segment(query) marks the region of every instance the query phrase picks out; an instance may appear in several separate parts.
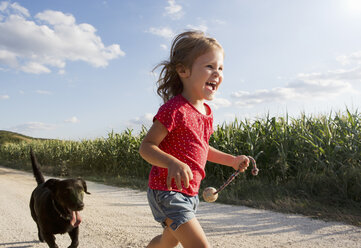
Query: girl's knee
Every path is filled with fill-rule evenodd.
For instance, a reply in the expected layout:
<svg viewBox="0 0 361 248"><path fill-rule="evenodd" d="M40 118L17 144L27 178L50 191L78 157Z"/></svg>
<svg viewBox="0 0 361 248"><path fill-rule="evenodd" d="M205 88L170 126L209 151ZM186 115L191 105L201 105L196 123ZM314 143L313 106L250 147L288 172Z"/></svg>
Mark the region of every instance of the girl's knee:
<svg viewBox="0 0 361 248"><path fill-rule="evenodd" d="M166 244L168 248L169 247L176 247L179 243L179 241L173 237L169 237L169 236L167 237L163 235L162 240L163 238L162 243L162 244Z"/></svg>
<svg viewBox="0 0 361 248"><path fill-rule="evenodd" d="M162 235L159 235L153 238L148 245L147 248L165 247L169 248L169 247L173 248L177 246L180 243L176 240L171 238L163 233Z"/></svg>
<svg viewBox="0 0 361 248"><path fill-rule="evenodd" d="M162 237L162 242L163 244L167 244L169 248L170 247L176 247L179 243L179 241L175 238L171 232L170 233L169 227L166 227L163 232Z"/></svg>
<svg viewBox="0 0 361 248"><path fill-rule="evenodd" d="M175 248L175 246L176 248L179 243L178 241L173 241L168 243L170 246L171 247Z"/></svg>

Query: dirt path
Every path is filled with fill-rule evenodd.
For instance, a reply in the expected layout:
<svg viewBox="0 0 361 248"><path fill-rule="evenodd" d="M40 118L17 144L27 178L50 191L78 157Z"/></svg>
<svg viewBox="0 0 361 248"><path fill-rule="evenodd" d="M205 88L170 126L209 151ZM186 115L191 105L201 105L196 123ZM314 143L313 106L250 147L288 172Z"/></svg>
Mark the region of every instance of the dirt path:
<svg viewBox="0 0 361 248"><path fill-rule="evenodd" d="M250 247L254 248L275 247L300 247L304 248L311 247L338 247L361 248L361 228L334 222L325 222L311 219L297 215L287 215L244 207L202 202L199 207L198 218L206 233L213 247L227 248ZM96 248L104 247L109 248L117 247L126 248L144 247L152 237L161 233L162 229L153 219L147 203L145 192L141 192L129 189L106 186L101 184L88 182L88 190L93 194L85 196L85 208L82 213L83 221L80 228L80 243L79 247ZM0 167L0 247L15 248L41 247L46 248L46 244L38 242L36 227L30 215L28 204L31 193L36 184L32 174L6 168ZM70 240L67 235L57 235L57 242L60 247L68 247Z"/></svg>

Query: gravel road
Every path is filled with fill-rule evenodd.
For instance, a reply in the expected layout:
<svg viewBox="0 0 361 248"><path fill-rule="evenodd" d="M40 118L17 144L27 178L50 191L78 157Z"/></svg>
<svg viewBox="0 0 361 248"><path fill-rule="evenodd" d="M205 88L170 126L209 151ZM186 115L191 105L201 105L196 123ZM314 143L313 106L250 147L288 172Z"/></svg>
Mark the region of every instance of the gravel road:
<svg viewBox="0 0 361 248"><path fill-rule="evenodd" d="M213 247L228 248L244 247L255 248L281 247L304 248L324 247L330 248L334 247L361 248L361 228L336 222L325 222L308 218L298 215L284 214L238 206L233 206L214 203L201 202L197 216L207 235ZM90 195L85 195L85 208L82 212L83 221L80 227L80 248L111 248L115 247L128 248L145 247L152 237L161 233L162 229L153 219L146 198L146 193L130 189L113 187L91 182L87 182ZM9 248L47 247L46 243L38 243L37 237L36 223L32 220L28 206L31 193L37 184L31 173L0 167L0 248L4 247ZM56 235L59 247L68 247L70 243L69 235Z"/></svg>

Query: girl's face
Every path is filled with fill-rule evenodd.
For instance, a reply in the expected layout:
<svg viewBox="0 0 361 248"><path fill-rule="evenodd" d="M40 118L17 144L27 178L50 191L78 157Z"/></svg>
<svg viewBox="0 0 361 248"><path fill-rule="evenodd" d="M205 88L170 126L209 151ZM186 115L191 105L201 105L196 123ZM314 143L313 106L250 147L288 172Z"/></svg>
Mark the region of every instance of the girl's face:
<svg viewBox="0 0 361 248"><path fill-rule="evenodd" d="M183 94L189 97L190 99L195 101L200 100L212 100L218 88L222 82L223 78L223 61L224 57L222 49L213 49L208 52L196 58L193 64L191 69L187 68L184 68L184 74L179 73L183 83Z"/></svg>

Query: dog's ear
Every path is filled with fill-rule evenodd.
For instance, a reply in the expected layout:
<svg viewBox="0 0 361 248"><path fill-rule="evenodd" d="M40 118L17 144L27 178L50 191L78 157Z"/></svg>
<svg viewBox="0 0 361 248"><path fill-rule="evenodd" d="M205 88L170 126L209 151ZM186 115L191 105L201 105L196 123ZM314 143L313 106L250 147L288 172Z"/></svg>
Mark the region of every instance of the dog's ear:
<svg viewBox="0 0 361 248"><path fill-rule="evenodd" d="M85 181L86 180L84 180L80 178L77 179L80 180L82 184L84 191L86 194L91 194L91 193L87 191L87 185Z"/></svg>
<svg viewBox="0 0 361 248"><path fill-rule="evenodd" d="M55 193L56 192L57 184L60 181L57 179L50 179L46 181L44 185L44 187L45 187L49 188L52 193Z"/></svg>

